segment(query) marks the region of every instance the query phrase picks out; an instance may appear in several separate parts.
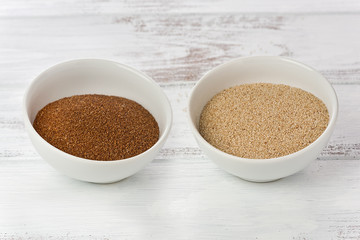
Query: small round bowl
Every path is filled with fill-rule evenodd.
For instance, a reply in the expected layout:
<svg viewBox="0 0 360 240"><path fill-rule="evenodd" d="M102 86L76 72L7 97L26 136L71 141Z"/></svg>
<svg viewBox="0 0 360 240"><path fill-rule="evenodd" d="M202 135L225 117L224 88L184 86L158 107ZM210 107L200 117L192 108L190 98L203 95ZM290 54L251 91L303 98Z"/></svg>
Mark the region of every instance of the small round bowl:
<svg viewBox="0 0 360 240"><path fill-rule="evenodd" d="M206 73L197 83L193 89L189 98L188 115L190 122L190 127L202 151L221 168L230 173L248 181L259 182L264 182L273 181L293 174L305 168L311 161L315 160L327 143L334 129L338 111L338 103L336 93L330 84L320 73L309 67L293 60L281 57L269 57L257 56L239 58L219 66ZM283 84L302 89L313 94L324 102L329 112L329 123L326 129L318 139L303 149L291 154L277 158L267 159L251 159L243 158L228 154L212 146L200 135L198 127L200 115L205 104L216 94L223 90L236 85L255 83L266 83Z"/></svg>
<svg viewBox="0 0 360 240"><path fill-rule="evenodd" d="M79 180L97 183L109 183L118 181L134 174L146 166L146 164L152 161L165 142L170 130L172 122L172 110L168 99L162 90L151 78L140 72L130 67L115 62L98 59L80 59L61 63L52 67L41 74L33 81L27 90L25 95L24 102L25 127L35 148L42 158L46 160L51 166L68 176ZM144 152L133 157L121 160L104 161L90 160L71 155L60 150L51 145L42 138L35 130L32 124L38 111L49 103L62 98L82 94L99 94L119 96L127 98L137 102L147 109L155 118L159 126L160 133L158 141L151 148Z"/></svg>

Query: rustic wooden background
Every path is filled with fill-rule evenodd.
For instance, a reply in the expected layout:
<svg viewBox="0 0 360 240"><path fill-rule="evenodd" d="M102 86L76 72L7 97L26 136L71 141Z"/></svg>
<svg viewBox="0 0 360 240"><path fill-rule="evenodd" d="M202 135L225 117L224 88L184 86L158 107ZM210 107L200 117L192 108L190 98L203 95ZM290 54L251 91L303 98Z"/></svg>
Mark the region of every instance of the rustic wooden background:
<svg viewBox="0 0 360 240"><path fill-rule="evenodd" d="M360 239L360 0L289 1L285 0L198 1L184 0L137 0L133 1L97 0L0 0L0 239L247 239ZM186 115L188 94L201 75L213 67L237 57L252 55L277 55L290 57L314 67L324 74L333 85L339 97L340 111L336 129L329 143L317 160L304 170L292 176L275 182L262 184L246 182L219 169L202 154L188 129ZM171 134L161 153L147 168L135 175L118 183L103 185L86 183L70 179L57 172L38 156L25 133L22 117L22 100L25 89L33 78L46 68L65 60L90 57L110 59L130 65L146 73L159 83L170 99L174 112L174 122Z"/></svg>

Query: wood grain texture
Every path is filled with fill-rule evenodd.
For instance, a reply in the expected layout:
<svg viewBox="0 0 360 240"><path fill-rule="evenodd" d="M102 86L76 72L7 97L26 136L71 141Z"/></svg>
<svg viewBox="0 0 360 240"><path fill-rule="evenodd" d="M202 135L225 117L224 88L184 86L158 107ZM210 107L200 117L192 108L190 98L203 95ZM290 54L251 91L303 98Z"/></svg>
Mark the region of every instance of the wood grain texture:
<svg viewBox="0 0 360 240"><path fill-rule="evenodd" d="M357 239L360 234L358 219L360 211L358 200L360 196L359 183L359 163L350 160L338 161L316 161L309 167L295 175L272 183L260 184L246 182L223 172L206 159L191 159L177 158L173 160L156 160L145 169L132 177L115 184L103 185L90 184L68 179L49 167L40 158L26 159L19 164L3 165L0 172L2 180L11 179L13 183L0 185L0 191L7 194L2 196L0 208L2 214L0 232L9 236L13 235L21 239L33 239L53 237L57 239L85 239L90 235L99 239L236 239L241 235L245 239L352 239ZM14 173L21 177L13 178Z"/></svg>
<svg viewBox="0 0 360 240"><path fill-rule="evenodd" d="M337 125L328 145L320 155L319 160L360 160L360 114L355 110L359 110L360 94L360 85L334 85L334 87L339 99L339 116L337 121ZM179 82L174 83L162 83L161 86L170 100L172 107L174 116L173 125L170 135L164 147L159 154L158 159L171 159L182 158L201 159L205 158L202 153L198 148L196 143L188 126L187 111L188 98L191 90L195 83L193 82ZM8 161L12 158L37 156L27 137L22 119L22 103L23 91L9 88L1 88L1 98L7 100L0 102L1 115L0 118L0 131L4 137L0 139L0 156L3 161ZM20 150L18 146L22 146Z"/></svg>
<svg viewBox="0 0 360 240"><path fill-rule="evenodd" d="M214 1L137 0L133 1L95 0L12 1L1 0L0 5L0 240L53 239L59 240L78 239L284 239L302 240L321 239L360 239L360 40L360 33L357 29L360 22L360 2L356 0L342 1L249 0L239 1L222 0ZM213 164L198 148L187 124L187 103L190 91L198 79L211 68L237 57L251 55L273 55L290 57L312 66L323 73L332 83L338 95L340 107L337 125L329 144L311 165L297 174L271 183L259 184L243 181L226 173ZM131 65L147 74L157 81L170 99L174 116L173 126L168 140L154 161L136 175L114 184L90 184L70 179L57 172L38 156L25 133L22 117L22 99L26 87L35 76L53 64L74 58L105 58Z"/></svg>
<svg viewBox="0 0 360 240"><path fill-rule="evenodd" d="M146 14L151 13L156 15L178 13L245 13L249 12L254 13L261 13L265 12L269 13L279 12L296 13L303 12L307 13L312 12L321 13L338 12L355 12L360 11L360 2L356 0L326 0L320 1L304 0L300 1L296 0L244 0L240 1L226 0L205 0L197 1L185 0L181 1L175 0L134 0L130 1L122 0L54 0L45 2L40 0L2 0L0 8L0 16L12 17L21 16L58 16L81 15L90 15L94 14L98 15L119 13L132 14Z"/></svg>
<svg viewBox="0 0 360 240"><path fill-rule="evenodd" d="M264 14L205 14L200 15L188 14L150 15L108 15L73 17L59 17L3 18L0 22L0 70L3 76L10 78L5 84L21 84L28 81L45 68L56 63L73 58L95 57L111 59L126 63L142 70L159 82L195 81L213 67L237 57L253 55L276 55L294 58L311 66L322 72L332 83L351 84L360 82L360 31L355 31L353 25L360 22L360 14L286 14L282 15Z"/></svg>

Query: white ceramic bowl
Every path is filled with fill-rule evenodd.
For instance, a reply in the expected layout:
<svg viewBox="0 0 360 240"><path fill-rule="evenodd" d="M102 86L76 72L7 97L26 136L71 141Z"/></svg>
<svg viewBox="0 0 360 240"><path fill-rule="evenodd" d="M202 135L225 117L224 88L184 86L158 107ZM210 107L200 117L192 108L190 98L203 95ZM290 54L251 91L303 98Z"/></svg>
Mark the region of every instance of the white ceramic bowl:
<svg viewBox="0 0 360 240"><path fill-rule="evenodd" d="M303 169L320 154L323 148L327 143L333 131L338 111L338 104L336 94L329 82L319 73L307 66L296 61L281 57L249 57L239 58L219 66L206 73L197 83L193 89L190 96L188 109L188 113L190 121L190 127L202 151L221 168L230 173L248 181L261 182L266 182L276 180L293 174ZM276 158L268 159L250 159L242 158L225 153L209 144L200 134L198 130L198 125L201 112L206 103L217 93L232 86L250 83L259 83L257 82L269 83L284 84L299 88L309 92L313 94L324 102L329 112L330 117L328 126L321 136L311 144L305 148L292 154Z"/></svg>
<svg viewBox="0 0 360 240"><path fill-rule="evenodd" d="M58 64L52 67L41 74L31 83L25 94L24 103L25 127L35 148L41 156L45 160L56 169L65 174L73 178L85 181L99 183L108 183L118 181L136 173L154 158L165 142L170 130L172 122L172 110L168 99L160 87L150 78L144 74L132 68L115 62L98 59L79 59ZM136 101L148 110L155 118L159 126L160 133L159 140L148 150L136 156L124 160L104 161L89 160L77 157L64 152L54 147L44 140L35 130L32 125L37 112L47 104L64 97L82 94L96 94L101 94L119 96Z"/></svg>

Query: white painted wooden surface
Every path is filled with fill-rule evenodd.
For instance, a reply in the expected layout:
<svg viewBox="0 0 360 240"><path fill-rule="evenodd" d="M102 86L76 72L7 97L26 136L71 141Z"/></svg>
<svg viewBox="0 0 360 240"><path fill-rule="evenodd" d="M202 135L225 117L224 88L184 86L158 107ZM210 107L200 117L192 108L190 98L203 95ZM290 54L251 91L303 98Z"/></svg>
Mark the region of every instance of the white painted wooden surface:
<svg viewBox="0 0 360 240"><path fill-rule="evenodd" d="M338 1L287 1L283 0L229 1L177 1L173 0L101 1L80 0L72 1L23 1L0 0L0 239L299 239L360 239L360 4L358 0ZM337 127L328 145L316 161L304 170L292 176L272 183L258 184L243 181L220 170L204 156L197 146L187 126L186 107L189 92L201 75L213 67L236 57L250 55L278 55L291 57L314 67L323 73L333 84L339 98L340 110ZM70 59L87 57L106 58L129 64L145 72L159 82L171 101L174 112L174 122L171 134L161 153L147 168L135 175L118 183L105 185L85 183L70 179L55 171L40 158L32 147L23 127L21 111L22 98L26 87L37 74L55 63Z"/></svg>

